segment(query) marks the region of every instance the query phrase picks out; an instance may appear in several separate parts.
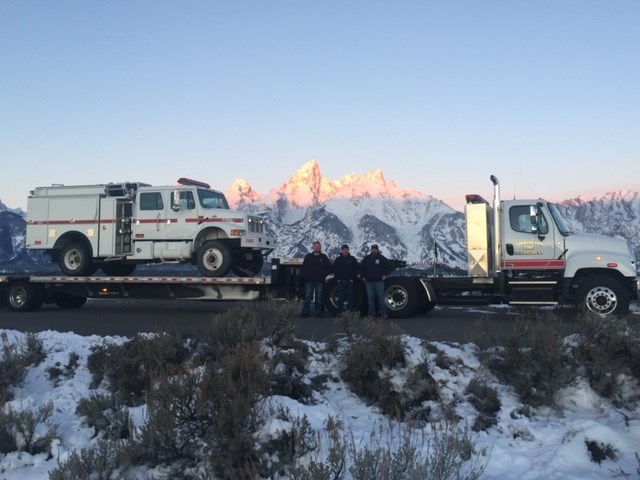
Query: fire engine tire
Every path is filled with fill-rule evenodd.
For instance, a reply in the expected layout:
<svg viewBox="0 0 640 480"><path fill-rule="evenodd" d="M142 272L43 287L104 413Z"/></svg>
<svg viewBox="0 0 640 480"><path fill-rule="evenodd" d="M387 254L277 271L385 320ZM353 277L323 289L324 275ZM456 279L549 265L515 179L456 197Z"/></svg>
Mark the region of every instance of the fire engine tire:
<svg viewBox="0 0 640 480"><path fill-rule="evenodd" d="M6 298L7 304L11 311L20 312L25 312L39 309L43 305L45 294L41 285L37 285L24 281L19 281L11 284L7 291Z"/></svg>
<svg viewBox="0 0 640 480"><path fill-rule="evenodd" d="M198 251L197 256L197 265L200 272L203 276L210 277L219 277L227 275L231 268L232 258L229 248L223 242L216 240L204 242Z"/></svg>
<svg viewBox="0 0 640 480"><path fill-rule="evenodd" d="M251 252L251 259L246 258L246 253L241 253L237 255L231 268L232 272L240 277L250 277L258 275L262 270L264 263L264 258L261 252Z"/></svg>
<svg viewBox="0 0 640 480"><path fill-rule="evenodd" d="M54 302L59 308L64 309L74 309L83 306L86 302L88 298L57 292L59 293L54 294Z"/></svg>
<svg viewBox="0 0 640 480"><path fill-rule="evenodd" d="M325 308L330 314L334 316L338 314L338 308L337 304L338 296L338 286L336 278L332 278L324 285L323 294L323 299ZM354 281L354 310L357 312L361 312L363 307L365 304L364 299L366 294L364 284L360 281Z"/></svg>
<svg viewBox="0 0 640 480"><path fill-rule="evenodd" d="M90 251L82 242L70 242L61 249L59 257L59 262L61 270L68 276L86 276L96 272L96 268L92 263Z"/></svg>
<svg viewBox="0 0 640 480"><path fill-rule="evenodd" d="M384 299L388 312L389 317L394 318L406 318L415 314L424 306L425 300L420 294L416 279L408 277L396 276L388 278L385 282L385 294Z"/></svg>
<svg viewBox="0 0 640 480"><path fill-rule="evenodd" d="M105 275L110 276L127 276L133 273L136 268L135 264L109 263L101 265L100 269L101 268Z"/></svg>
<svg viewBox="0 0 640 480"><path fill-rule="evenodd" d="M621 283L614 278L604 275L585 278L580 281L577 294L577 304L578 310L585 313L589 311L601 315L623 315L628 312L630 301L629 295Z"/></svg>

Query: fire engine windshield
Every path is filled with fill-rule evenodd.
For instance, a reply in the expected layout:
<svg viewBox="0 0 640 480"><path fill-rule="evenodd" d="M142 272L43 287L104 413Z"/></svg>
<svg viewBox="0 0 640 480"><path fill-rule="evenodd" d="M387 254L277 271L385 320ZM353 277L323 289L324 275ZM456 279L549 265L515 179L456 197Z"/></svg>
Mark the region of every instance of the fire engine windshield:
<svg viewBox="0 0 640 480"><path fill-rule="evenodd" d="M203 208L229 209L229 206L223 194L209 190L199 189L197 191L200 204Z"/></svg>
<svg viewBox="0 0 640 480"><path fill-rule="evenodd" d="M555 223L559 231L563 236L567 236L572 234L573 232L570 230L556 205L548 202L548 207Z"/></svg>

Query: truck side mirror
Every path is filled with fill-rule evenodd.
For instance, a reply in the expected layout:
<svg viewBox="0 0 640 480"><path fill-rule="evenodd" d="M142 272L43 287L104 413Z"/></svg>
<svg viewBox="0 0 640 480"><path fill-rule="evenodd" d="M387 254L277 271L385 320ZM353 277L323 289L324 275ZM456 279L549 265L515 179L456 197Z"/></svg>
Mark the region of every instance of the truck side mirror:
<svg viewBox="0 0 640 480"><path fill-rule="evenodd" d="M178 190L173 190L171 194L171 206L172 210L177 211L181 210L180 209L180 191Z"/></svg>
<svg viewBox="0 0 640 480"><path fill-rule="evenodd" d="M533 233L537 233L539 229L539 221L538 210L537 206L531 205L529 215L530 215L531 231Z"/></svg>

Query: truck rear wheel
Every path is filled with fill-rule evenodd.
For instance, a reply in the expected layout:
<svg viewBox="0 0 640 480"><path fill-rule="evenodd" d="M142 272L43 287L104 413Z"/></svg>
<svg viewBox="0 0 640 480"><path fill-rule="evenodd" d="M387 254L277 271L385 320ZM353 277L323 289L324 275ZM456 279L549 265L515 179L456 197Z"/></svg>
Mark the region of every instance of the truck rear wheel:
<svg viewBox="0 0 640 480"><path fill-rule="evenodd" d="M404 318L409 317L417 313L424 305L425 299L421 297L419 288L414 278L397 276L388 278L385 282L385 294L384 299L388 312L389 317L394 318Z"/></svg>
<svg viewBox="0 0 640 480"><path fill-rule="evenodd" d="M583 279L580 283L577 294L577 306L579 310L583 312L590 311L599 315L623 315L628 312L630 300L628 292L624 288L617 280L609 276L603 275Z"/></svg>
<svg viewBox="0 0 640 480"><path fill-rule="evenodd" d="M197 252L197 265L200 272L203 276L210 277L218 277L225 276L231 268L231 254L229 249L224 243L217 240L212 240L204 243Z"/></svg>
<svg viewBox="0 0 640 480"><path fill-rule="evenodd" d="M6 301L11 310L17 312L23 312L36 310L40 308L44 301L44 291L42 286L29 283L25 281L19 281L11 284L7 291Z"/></svg>
<svg viewBox="0 0 640 480"><path fill-rule="evenodd" d="M70 242L61 249L59 257L59 264L62 271L69 276L83 276L90 275L96 271L96 269L92 262L90 253L87 247L80 242Z"/></svg>

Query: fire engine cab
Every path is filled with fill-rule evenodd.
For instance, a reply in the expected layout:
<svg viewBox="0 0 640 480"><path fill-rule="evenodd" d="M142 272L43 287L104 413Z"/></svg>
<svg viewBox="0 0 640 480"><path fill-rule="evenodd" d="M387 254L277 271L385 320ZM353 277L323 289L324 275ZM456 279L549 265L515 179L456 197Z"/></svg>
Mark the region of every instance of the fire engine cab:
<svg viewBox="0 0 640 480"><path fill-rule="evenodd" d="M263 267L264 257L275 249L276 239L267 233L265 219L230 209L223 193L214 190L206 183L180 177L175 186L154 186L139 182L131 182L72 186L56 185L35 188L28 197L26 248L47 251L67 276L92 276L100 267L106 275L125 276L131 274L139 263L175 262L196 264L201 274L208 277L224 276L231 272L244 277L257 275Z"/></svg>

